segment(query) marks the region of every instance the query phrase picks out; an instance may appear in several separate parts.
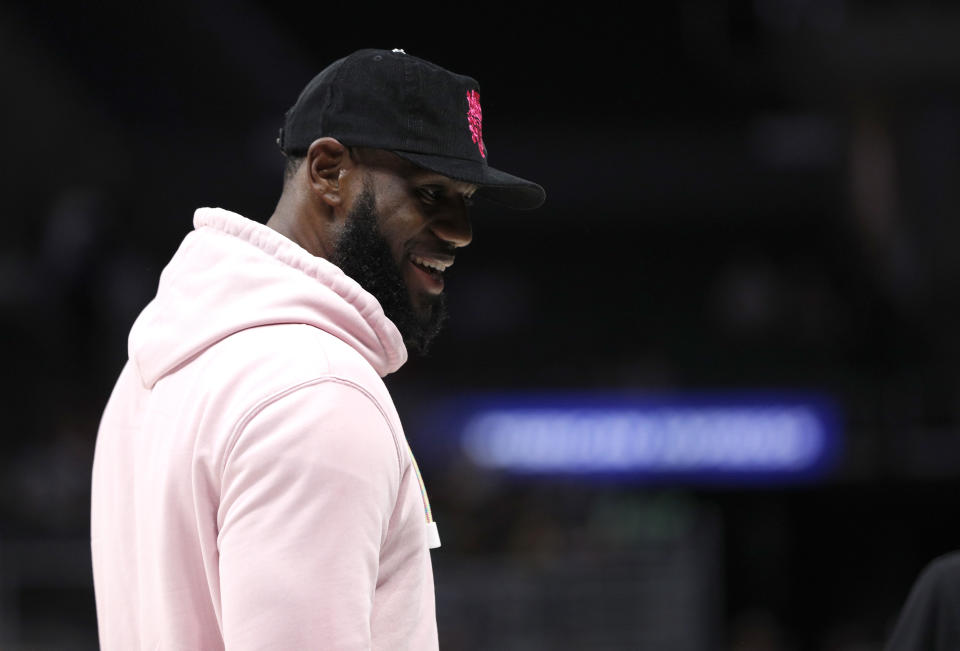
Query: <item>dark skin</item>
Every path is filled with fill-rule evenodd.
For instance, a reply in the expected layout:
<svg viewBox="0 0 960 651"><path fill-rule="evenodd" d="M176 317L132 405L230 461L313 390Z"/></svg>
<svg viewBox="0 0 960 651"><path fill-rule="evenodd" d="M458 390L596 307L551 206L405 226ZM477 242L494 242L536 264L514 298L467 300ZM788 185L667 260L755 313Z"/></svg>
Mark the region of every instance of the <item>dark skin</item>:
<svg viewBox="0 0 960 651"><path fill-rule="evenodd" d="M453 263L454 251L471 243L472 233L468 207L476 186L418 167L385 150L348 148L335 139L326 137L314 141L292 178L287 180L275 210L266 225L290 239L315 256L331 259L352 208L366 188L373 190L379 231L389 244L396 264L402 275L415 310L429 309L426 295L439 294L443 288L442 271Z"/></svg>

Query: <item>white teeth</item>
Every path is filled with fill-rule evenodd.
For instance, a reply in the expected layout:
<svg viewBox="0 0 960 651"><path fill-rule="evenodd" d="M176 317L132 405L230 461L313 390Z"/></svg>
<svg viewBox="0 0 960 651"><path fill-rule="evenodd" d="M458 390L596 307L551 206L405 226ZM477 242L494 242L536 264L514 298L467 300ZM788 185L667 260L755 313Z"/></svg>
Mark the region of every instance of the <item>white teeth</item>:
<svg viewBox="0 0 960 651"><path fill-rule="evenodd" d="M437 271L442 273L448 265L435 261L422 258L411 254L411 260L417 264Z"/></svg>

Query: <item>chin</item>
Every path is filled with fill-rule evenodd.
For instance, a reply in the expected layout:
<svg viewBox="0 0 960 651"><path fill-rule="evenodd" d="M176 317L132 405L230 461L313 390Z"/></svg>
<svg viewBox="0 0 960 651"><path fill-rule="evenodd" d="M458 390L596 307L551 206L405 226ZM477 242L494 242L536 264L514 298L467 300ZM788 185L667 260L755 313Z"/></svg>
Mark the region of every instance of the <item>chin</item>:
<svg viewBox="0 0 960 651"><path fill-rule="evenodd" d="M410 307L416 319L420 322L426 324L431 320L438 304L442 301L442 294L433 294L417 291L416 292L408 290L408 298Z"/></svg>
<svg viewBox="0 0 960 651"><path fill-rule="evenodd" d="M400 330L409 351L418 356L425 356L431 343L442 329L447 317L444 294L428 294L415 297L411 296L409 304L414 323L406 322Z"/></svg>

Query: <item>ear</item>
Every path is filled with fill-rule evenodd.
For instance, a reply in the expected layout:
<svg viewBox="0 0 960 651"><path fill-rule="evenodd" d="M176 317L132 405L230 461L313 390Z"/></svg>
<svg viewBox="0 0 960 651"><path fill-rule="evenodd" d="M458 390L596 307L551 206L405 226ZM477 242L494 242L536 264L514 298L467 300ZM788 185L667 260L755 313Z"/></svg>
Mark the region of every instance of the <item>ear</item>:
<svg viewBox="0 0 960 651"><path fill-rule="evenodd" d="M310 146L306 156L306 165L309 185L314 192L315 196L332 207L339 206L343 200L340 190L340 178L350 159L346 147L336 139L329 137L324 137L314 141Z"/></svg>

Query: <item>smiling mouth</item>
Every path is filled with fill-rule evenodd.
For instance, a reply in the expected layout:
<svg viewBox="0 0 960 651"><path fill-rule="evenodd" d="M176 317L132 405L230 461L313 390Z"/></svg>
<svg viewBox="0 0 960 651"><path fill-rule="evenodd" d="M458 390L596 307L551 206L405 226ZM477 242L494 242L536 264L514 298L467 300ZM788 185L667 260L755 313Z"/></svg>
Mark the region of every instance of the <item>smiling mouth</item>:
<svg viewBox="0 0 960 651"><path fill-rule="evenodd" d="M434 257L427 257L414 254L410 254L408 258L414 268L421 272L425 277L424 279L427 290L433 293L438 293L442 291L443 287L443 272L454 263L451 257L442 259Z"/></svg>
<svg viewBox="0 0 960 651"><path fill-rule="evenodd" d="M434 258L429 258L411 254L410 259L415 265L431 273L442 274L448 266L452 266L452 260L441 260Z"/></svg>

